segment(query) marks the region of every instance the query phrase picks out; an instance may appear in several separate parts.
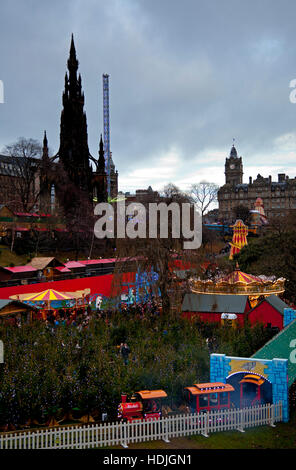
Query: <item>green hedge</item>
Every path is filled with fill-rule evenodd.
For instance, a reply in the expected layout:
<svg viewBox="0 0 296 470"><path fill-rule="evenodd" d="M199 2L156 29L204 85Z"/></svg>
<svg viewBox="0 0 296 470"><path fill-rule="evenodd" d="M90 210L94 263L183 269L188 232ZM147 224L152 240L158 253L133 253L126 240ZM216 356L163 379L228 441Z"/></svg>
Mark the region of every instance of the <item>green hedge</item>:
<svg viewBox="0 0 296 470"><path fill-rule="evenodd" d="M143 389L165 389L169 396L169 404L181 402L183 387L209 380L209 352L205 337L215 337L214 351L247 356L258 349L268 338L261 326L236 330L182 320L140 320L123 317L119 314L114 314L107 324L103 319L92 319L88 327L79 331L76 326L59 326L53 331L42 322L37 321L30 325L24 325L20 327L5 325L0 326L0 339L4 341L5 363L0 366L0 426L5 424L22 425L30 418L44 423L49 416L65 413L78 408L81 414L97 412L98 416L107 411L109 418L115 418L121 393L130 393ZM126 340L131 350L128 364L125 365L119 353L119 343Z"/></svg>

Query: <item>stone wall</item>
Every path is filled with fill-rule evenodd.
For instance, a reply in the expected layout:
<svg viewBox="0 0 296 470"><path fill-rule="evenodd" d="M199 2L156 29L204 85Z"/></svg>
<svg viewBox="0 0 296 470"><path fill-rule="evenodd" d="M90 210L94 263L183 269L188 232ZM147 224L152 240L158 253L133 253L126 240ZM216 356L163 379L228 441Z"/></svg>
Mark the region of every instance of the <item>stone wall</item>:
<svg viewBox="0 0 296 470"><path fill-rule="evenodd" d="M284 315L283 326L284 328L288 325L293 321L296 319L296 310L295 310L291 308L285 308L284 311Z"/></svg>
<svg viewBox="0 0 296 470"><path fill-rule="evenodd" d="M272 399L274 403L282 402L283 410L283 421L289 421L288 386L288 359L283 359L275 358L271 360L250 358L231 357L224 354L211 354L210 359L210 381L226 383L228 377L235 373L241 372L244 373L257 373L256 369L261 371L260 375L266 378L272 385ZM240 368L242 363L251 363L255 365L251 371L246 369ZM237 363L238 367L234 368Z"/></svg>

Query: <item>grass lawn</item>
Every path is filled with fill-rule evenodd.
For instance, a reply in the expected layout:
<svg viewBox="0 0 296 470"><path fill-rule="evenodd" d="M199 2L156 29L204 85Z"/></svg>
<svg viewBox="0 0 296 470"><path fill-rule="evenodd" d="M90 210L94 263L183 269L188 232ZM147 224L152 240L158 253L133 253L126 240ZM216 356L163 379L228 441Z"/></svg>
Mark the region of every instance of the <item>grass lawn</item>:
<svg viewBox="0 0 296 470"><path fill-rule="evenodd" d="M129 444L128 449L188 449L296 449L296 416L294 415L289 423L277 423L275 428L265 426L247 429L244 433L237 431L230 431L210 434L208 438L200 435L180 438L171 439L170 443L166 443L162 441L153 441L133 444ZM123 447L116 446L118 449Z"/></svg>

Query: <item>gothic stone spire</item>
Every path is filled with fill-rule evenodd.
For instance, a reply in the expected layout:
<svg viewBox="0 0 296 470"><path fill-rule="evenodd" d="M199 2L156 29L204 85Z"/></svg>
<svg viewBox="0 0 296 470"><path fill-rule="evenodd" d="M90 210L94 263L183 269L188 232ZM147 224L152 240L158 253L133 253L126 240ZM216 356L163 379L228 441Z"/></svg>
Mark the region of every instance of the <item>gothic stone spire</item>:
<svg viewBox="0 0 296 470"><path fill-rule="evenodd" d="M73 35L72 34L69 58L67 62L68 72L65 76L65 88L63 94L63 109L61 114L60 137L60 146L58 154L60 160L70 180L77 188L87 193L91 196L91 179L92 171L89 159L89 153L86 116L84 110L84 96L81 85L81 75L77 79L78 62L75 48Z"/></svg>

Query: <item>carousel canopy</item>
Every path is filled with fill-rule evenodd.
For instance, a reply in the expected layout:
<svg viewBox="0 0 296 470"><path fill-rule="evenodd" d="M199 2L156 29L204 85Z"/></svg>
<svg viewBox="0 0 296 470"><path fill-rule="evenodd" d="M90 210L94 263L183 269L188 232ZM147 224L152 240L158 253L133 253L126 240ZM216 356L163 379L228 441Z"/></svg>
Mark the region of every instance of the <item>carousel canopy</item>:
<svg viewBox="0 0 296 470"><path fill-rule="evenodd" d="M226 282L234 284L239 282L244 284L257 283L261 284L263 281L260 277L245 273L239 270L239 268L237 268L232 272L224 277L220 278L220 282Z"/></svg>
<svg viewBox="0 0 296 470"><path fill-rule="evenodd" d="M29 295L23 299L26 300L35 301L54 300L66 300L71 298L63 293L56 291L52 289L48 289L44 291L36 294L27 294Z"/></svg>
<svg viewBox="0 0 296 470"><path fill-rule="evenodd" d="M27 301L60 300L78 299L84 297L90 293L90 289L86 287L86 289L73 292L59 292L52 289L48 289L44 291L38 293L26 294L17 294L10 296L10 299L14 299L23 301Z"/></svg>
<svg viewBox="0 0 296 470"><path fill-rule="evenodd" d="M235 270L229 274L221 277L216 280L209 280L191 279L191 289L193 293L213 294L240 295L256 296L265 295L279 294L285 291L284 285L285 279L281 278L275 280L271 278L256 276L242 272L237 265Z"/></svg>

